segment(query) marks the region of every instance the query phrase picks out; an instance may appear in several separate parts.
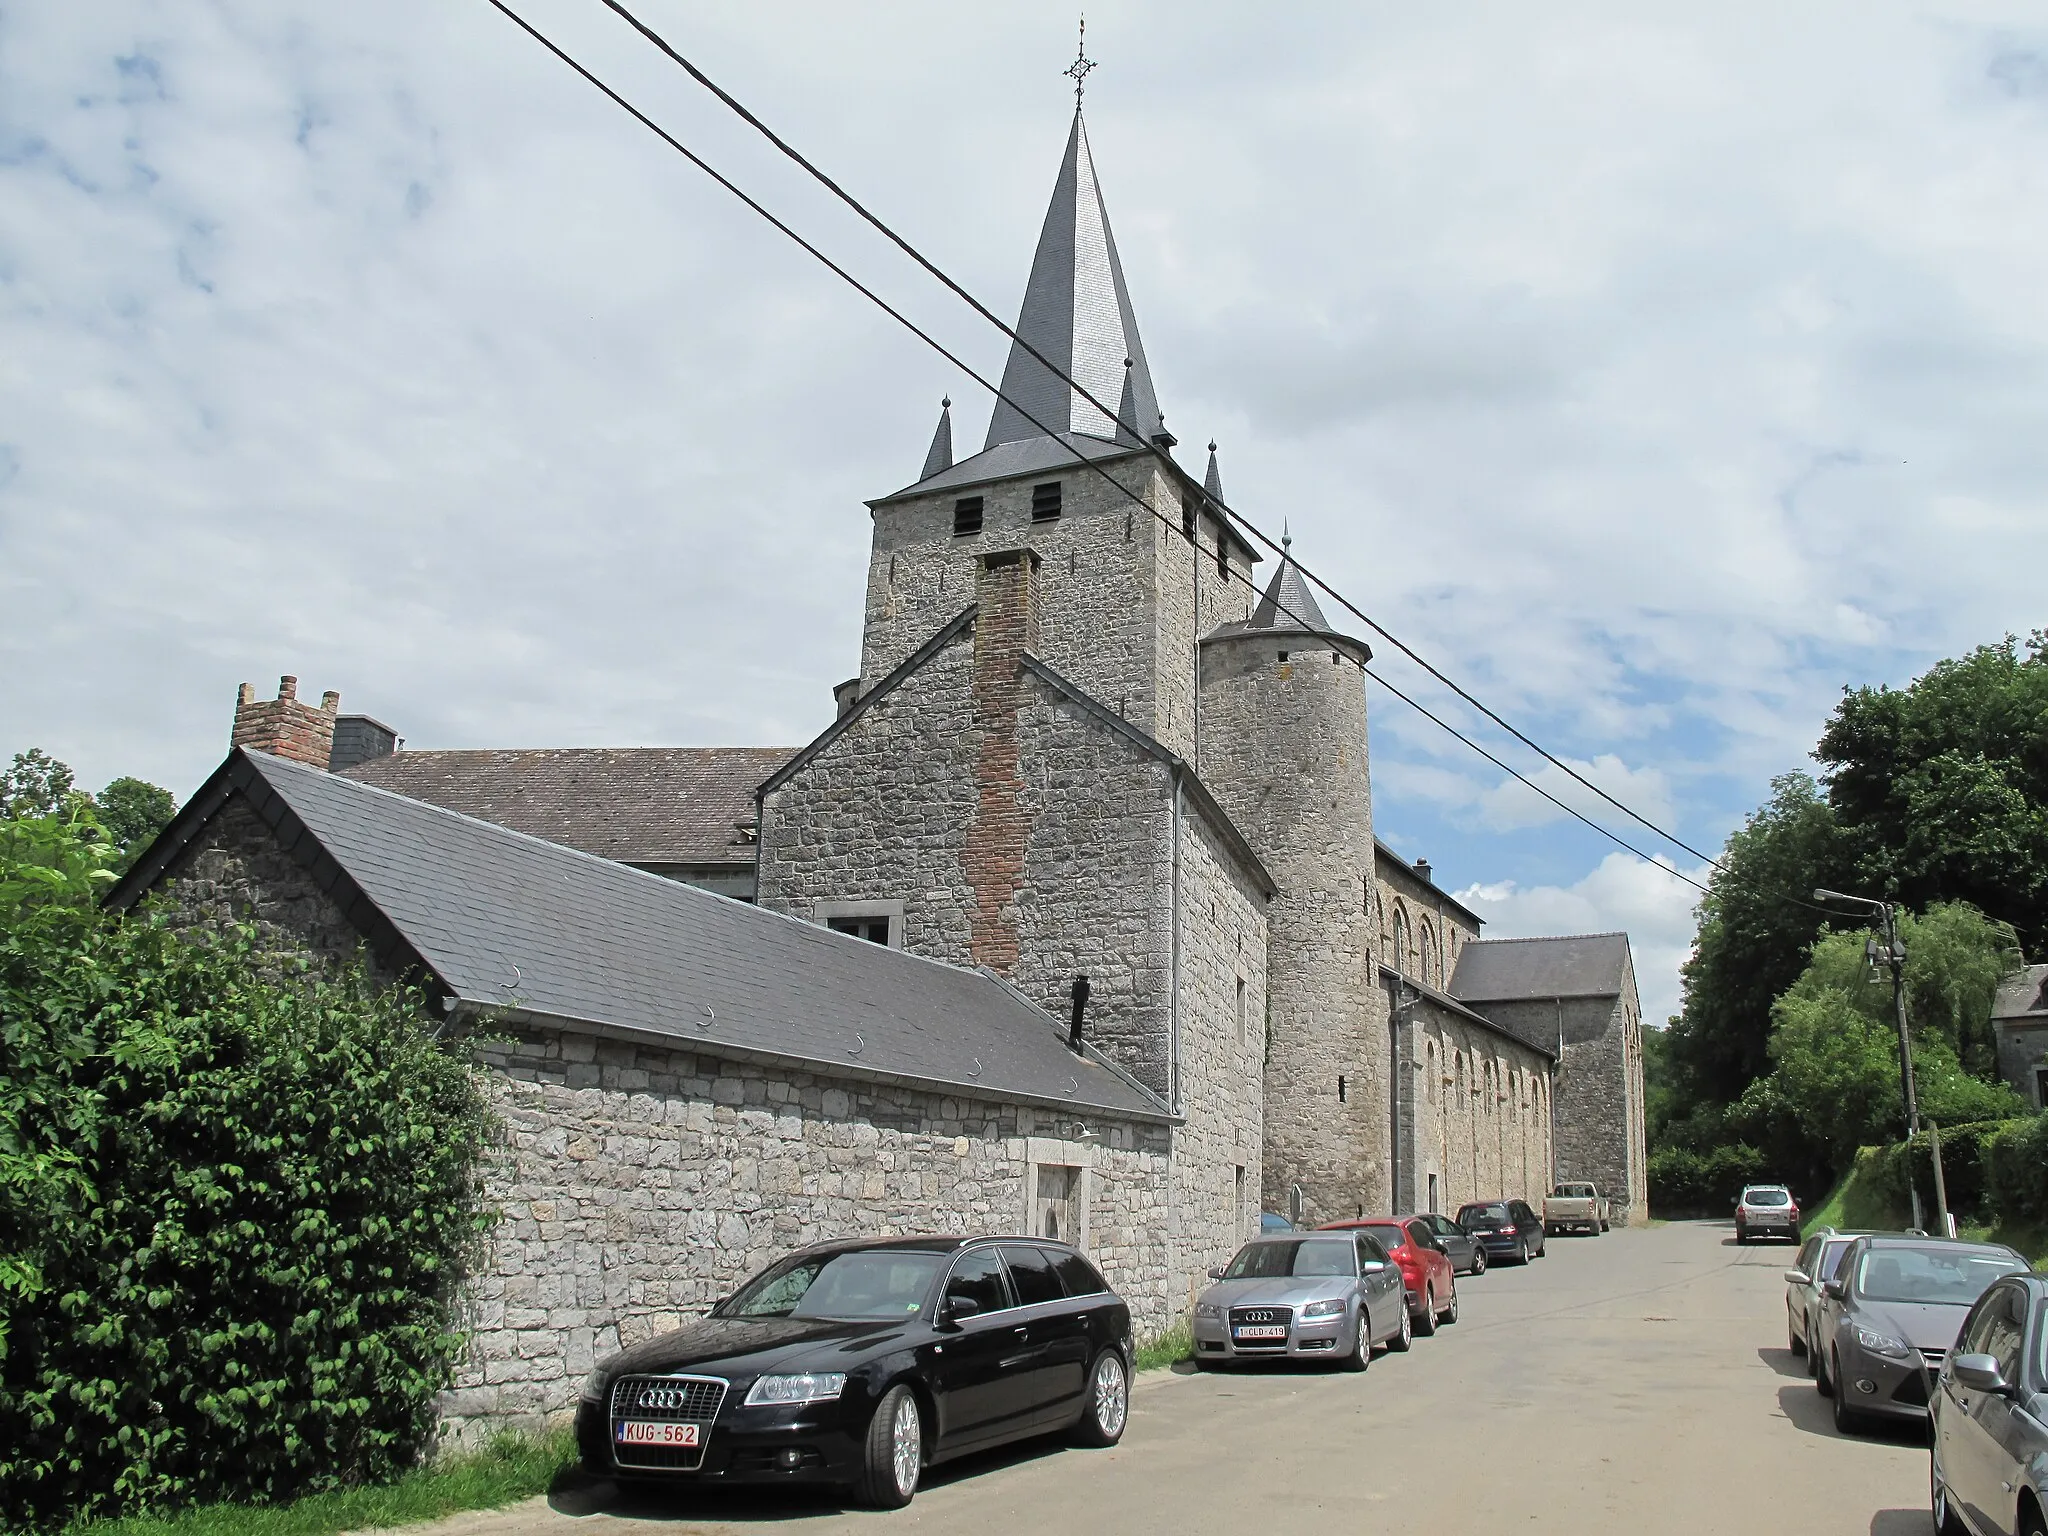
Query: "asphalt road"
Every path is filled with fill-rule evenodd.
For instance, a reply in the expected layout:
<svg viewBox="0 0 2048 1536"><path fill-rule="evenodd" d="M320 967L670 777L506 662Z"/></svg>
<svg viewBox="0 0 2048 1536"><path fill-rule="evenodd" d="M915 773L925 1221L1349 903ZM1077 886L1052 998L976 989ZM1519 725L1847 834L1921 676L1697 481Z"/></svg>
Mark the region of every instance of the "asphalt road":
<svg viewBox="0 0 2048 1536"><path fill-rule="evenodd" d="M936 1470L909 1509L884 1515L780 1491L624 1498L606 1482L435 1526L433 1536L670 1536L777 1526L796 1532L883 1529L901 1533L974 1531L978 1536L1225 1532L1240 1536L1403 1529L1443 1536L1485 1532L1798 1532L1805 1536L1928 1536L1925 1439L1912 1433L1842 1439L1785 1340L1780 1273L1794 1250L1784 1246L1737 1247L1726 1224L1696 1223L1552 1240L1548 1258L1461 1282L1463 1319L1403 1356L1380 1355L1362 1377L1290 1369L1139 1377L1125 1440L1110 1452L1037 1445Z"/></svg>

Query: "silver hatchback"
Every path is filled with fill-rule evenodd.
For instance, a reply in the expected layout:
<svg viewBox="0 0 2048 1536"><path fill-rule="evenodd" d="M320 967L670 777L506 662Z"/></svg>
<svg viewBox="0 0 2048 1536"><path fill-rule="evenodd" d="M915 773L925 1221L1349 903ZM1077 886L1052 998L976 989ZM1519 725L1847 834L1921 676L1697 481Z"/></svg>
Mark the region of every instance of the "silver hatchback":
<svg viewBox="0 0 2048 1536"><path fill-rule="evenodd" d="M1198 1297L1193 1321L1197 1367L1260 1359L1315 1359L1353 1370L1366 1370L1375 1344L1405 1351L1412 1340L1412 1325L1400 1271L1369 1232L1309 1232L1267 1235L1244 1245L1227 1266L1210 1271L1215 1282Z"/></svg>

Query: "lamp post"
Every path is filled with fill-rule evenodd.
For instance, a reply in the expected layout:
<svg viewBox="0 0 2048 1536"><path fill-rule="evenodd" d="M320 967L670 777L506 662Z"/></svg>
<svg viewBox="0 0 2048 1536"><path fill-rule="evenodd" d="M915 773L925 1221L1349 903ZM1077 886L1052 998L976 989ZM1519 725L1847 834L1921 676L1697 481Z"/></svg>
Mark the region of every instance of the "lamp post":
<svg viewBox="0 0 2048 1536"><path fill-rule="evenodd" d="M1894 1013L1899 1045L1901 1082L1910 1140L1920 1129L1915 1082L1903 987L1904 949L1898 938L1896 906L1889 902L1818 888L1812 893L1816 900L1839 901L1863 907L1877 913L1884 934L1881 948L1874 939L1866 945L1866 955L1873 965L1882 964L1889 969L1892 981ZM1916 1180L1910 1177L1910 1155L1908 1163L1913 1225L1916 1229L1924 1227L1923 1210Z"/></svg>

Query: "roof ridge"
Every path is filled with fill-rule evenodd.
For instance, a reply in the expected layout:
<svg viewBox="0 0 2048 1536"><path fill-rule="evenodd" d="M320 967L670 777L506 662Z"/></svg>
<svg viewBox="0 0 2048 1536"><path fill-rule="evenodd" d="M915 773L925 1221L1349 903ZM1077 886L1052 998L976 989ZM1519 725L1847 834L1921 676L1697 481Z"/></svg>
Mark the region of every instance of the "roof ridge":
<svg viewBox="0 0 2048 1536"><path fill-rule="evenodd" d="M1627 930L1607 930L1587 933L1548 935L1533 935L1492 939L1476 939L1468 941L1460 950L1480 945L1500 945L1565 941L1592 938L1628 938Z"/></svg>

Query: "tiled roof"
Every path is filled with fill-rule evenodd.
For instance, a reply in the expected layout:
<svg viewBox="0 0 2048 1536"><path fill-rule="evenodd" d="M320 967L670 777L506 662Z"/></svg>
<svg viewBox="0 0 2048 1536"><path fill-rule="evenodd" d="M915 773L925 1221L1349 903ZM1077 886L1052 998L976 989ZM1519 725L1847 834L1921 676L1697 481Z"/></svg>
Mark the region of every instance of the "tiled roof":
<svg viewBox="0 0 2048 1536"><path fill-rule="evenodd" d="M2021 967L2002 981L1998 989L1992 1010L1993 1020L2017 1019L2031 1016L2048 1015L2048 964L2036 964Z"/></svg>
<svg viewBox="0 0 2048 1536"><path fill-rule="evenodd" d="M394 935L450 994L469 1005L702 1049L798 1063L821 1073L912 1081L982 1098L1021 1100L1163 1120L1170 1116L1163 1102L1099 1058L1068 1051L1061 1022L991 974L951 967L790 918L341 777L258 753L236 752L108 898L117 909L132 905L230 794L240 793L330 890L360 929Z"/></svg>
<svg viewBox="0 0 2048 1536"><path fill-rule="evenodd" d="M368 760L347 770L345 777L592 854L635 864L751 863L754 852L738 826L755 818L755 789L793 755L794 748L596 748L406 751Z"/></svg>
<svg viewBox="0 0 2048 1536"><path fill-rule="evenodd" d="M1473 941L1462 947L1449 988L1451 995L1484 1011L1484 1003L1537 999L1620 995L1631 967L1627 934L1618 932L1605 934Z"/></svg>

